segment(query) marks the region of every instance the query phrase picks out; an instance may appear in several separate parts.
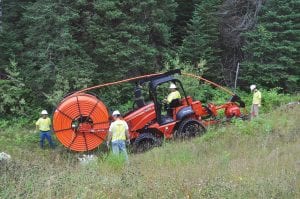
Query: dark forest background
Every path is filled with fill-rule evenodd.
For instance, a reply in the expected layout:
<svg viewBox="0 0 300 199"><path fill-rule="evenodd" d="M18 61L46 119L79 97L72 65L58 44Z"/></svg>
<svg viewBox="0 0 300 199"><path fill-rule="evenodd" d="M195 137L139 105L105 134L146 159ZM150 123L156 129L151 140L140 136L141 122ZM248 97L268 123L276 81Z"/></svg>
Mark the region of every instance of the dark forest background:
<svg viewBox="0 0 300 199"><path fill-rule="evenodd" d="M191 71L230 88L234 88L237 66L239 70L237 82L239 89L249 91L249 85L255 83L258 87L267 89L279 87L281 92L288 93L300 92L300 58L298 50L300 46L300 0L294 0L132 0L0 0L0 113L1 117L35 114L43 108L51 109L68 93L90 86L145 74L159 72L174 68L181 68L187 71ZM98 96L112 105L126 103L133 98L131 86L110 87L97 92Z"/></svg>

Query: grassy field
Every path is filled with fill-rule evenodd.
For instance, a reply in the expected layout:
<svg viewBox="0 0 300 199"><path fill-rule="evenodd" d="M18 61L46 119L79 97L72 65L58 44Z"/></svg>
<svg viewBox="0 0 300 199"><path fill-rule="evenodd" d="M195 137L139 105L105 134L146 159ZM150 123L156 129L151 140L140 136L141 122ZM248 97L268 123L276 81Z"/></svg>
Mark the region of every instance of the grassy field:
<svg viewBox="0 0 300 199"><path fill-rule="evenodd" d="M143 154L134 155L130 154L130 165L125 165L119 160L96 151L98 159L88 164L80 164L77 158L79 154L69 152L60 145L54 150L49 149L41 150L38 146L38 134L31 133L28 129L18 130L10 128L0 132L0 149L10 154L13 159L8 163L0 163L0 198L115 198L300 198L300 125L299 121L300 115L300 105L291 108L281 107L250 122L236 121L229 125L211 129L202 137L183 142L172 141L166 143L161 147Z"/></svg>

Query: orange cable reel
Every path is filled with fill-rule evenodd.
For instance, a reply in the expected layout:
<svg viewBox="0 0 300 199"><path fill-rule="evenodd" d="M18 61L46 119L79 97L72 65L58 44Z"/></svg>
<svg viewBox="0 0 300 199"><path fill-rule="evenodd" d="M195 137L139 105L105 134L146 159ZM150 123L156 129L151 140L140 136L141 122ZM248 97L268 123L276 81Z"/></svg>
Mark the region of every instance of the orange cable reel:
<svg viewBox="0 0 300 199"><path fill-rule="evenodd" d="M93 150L99 146L106 138L109 126L109 114L107 109L103 102L94 96L89 94L83 93L72 95L64 99L57 107L54 113L53 118L53 130L58 140L66 147L72 150L80 152Z"/></svg>

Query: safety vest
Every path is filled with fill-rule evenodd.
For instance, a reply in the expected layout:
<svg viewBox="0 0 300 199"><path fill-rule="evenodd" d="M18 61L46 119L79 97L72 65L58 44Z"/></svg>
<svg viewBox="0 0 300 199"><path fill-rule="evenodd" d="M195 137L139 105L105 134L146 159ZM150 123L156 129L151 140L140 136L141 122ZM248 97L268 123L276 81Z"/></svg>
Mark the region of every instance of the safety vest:
<svg viewBox="0 0 300 199"><path fill-rule="evenodd" d="M39 126L39 130L42 131L48 131L50 130L51 122L50 118L48 116L47 118L43 119L45 118L39 118L37 122L36 123L37 126Z"/></svg>
<svg viewBox="0 0 300 199"><path fill-rule="evenodd" d="M181 94L180 96L179 90L178 92L177 90L172 92L168 95L167 100L167 102L168 104L172 102L172 100L177 99L181 99Z"/></svg>
<svg viewBox="0 0 300 199"><path fill-rule="evenodd" d="M259 90L255 90L253 96L253 100L252 104L262 105L261 104L261 92Z"/></svg>
<svg viewBox="0 0 300 199"><path fill-rule="evenodd" d="M112 142L118 140L126 140L126 136L125 133L127 129L128 131L128 126L126 122L123 120L117 120L113 122L112 122L110 126L109 131L112 132Z"/></svg>

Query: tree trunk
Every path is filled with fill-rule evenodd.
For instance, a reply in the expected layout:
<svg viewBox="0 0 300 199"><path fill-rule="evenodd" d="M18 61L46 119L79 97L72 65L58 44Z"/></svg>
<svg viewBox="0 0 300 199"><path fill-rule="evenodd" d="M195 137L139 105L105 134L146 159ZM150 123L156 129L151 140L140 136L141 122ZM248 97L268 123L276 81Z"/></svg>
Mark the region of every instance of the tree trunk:
<svg viewBox="0 0 300 199"><path fill-rule="evenodd" d="M221 45L223 50L222 57L222 70L224 81L229 87L234 88L236 67L238 63L243 61L244 57L243 48L245 42L243 37L241 34L250 30L254 28L256 24L258 14L265 0L225 0L220 10L219 15L221 19L220 27L221 37Z"/></svg>

